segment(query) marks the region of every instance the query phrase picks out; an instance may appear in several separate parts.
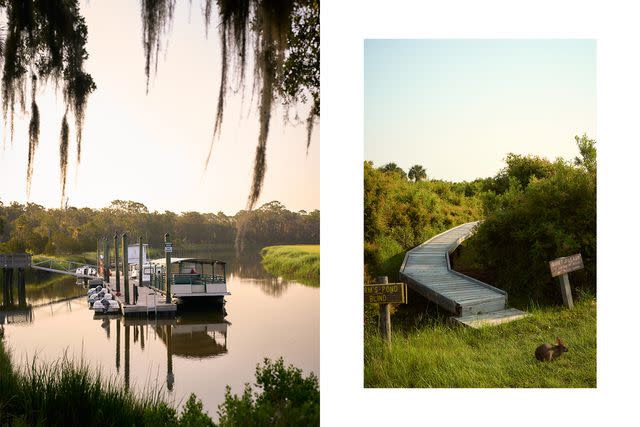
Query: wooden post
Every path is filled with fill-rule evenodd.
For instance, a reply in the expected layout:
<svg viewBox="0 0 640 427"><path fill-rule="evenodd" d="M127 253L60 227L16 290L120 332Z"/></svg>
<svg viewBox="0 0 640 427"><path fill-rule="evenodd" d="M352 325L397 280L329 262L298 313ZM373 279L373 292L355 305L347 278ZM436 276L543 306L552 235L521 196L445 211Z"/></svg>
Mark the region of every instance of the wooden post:
<svg viewBox="0 0 640 427"><path fill-rule="evenodd" d="M115 271L116 293L120 295L120 273L119 266L118 245L118 236L117 231L114 235L114 251Z"/></svg>
<svg viewBox="0 0 640 427"><path fill-rule="evenodd" d="M166 263L165 276L165 289L166 295L165 302L170 305L171 301L171 252L167 251L167 243L171 244L170 239L170 234L166 233L164 236L165 248L165 259Z"/></svg>
<svg viewBox="0 0 640 427"><path fill-rule="evenodd" d="M389 344L391 343L391 330L390 309L390 305L386 303L382 304L379 304L379 329L381 337ZM388 284L388 276L380 276L376 278L376 284Z"/></svg>
<svg viewBox="0 0 640 427"><path fill-rule="evenodd" d="M564 273L559 277L561 293L562 293L563 304L569 309L573 309L573 303L572 296L569 279L568 277L568 273Z"/></svg>
<svg viewBox="0 0 640 427"><path fill-rule="evenodd" d="M138 286L142 286L143 282L143 250L142 237L140 236L138 240L139 246L139 255L138 270L139 268L138 277Z"/></svg>
<svg viewBox="0 0 640 427"><path fill-rule="evenodd" d="M109 241L106 237L103 239L104 251L104 263L105 267L104 274L104 281L109 282L110 259L110 254Z"/></svg>
<svg viewBox="0 0 640 427"><path fill-rule="evenodd" d="M124 284L125 304L130 304L129 285L128 250L128 238L127 233L123 233L122 237L123 265Z"/></svg>
<svg viewBox="0 0 640 427"><path fill-rule="evenodd" d="M97 244L96 261L96 265L99 270L100 265L100 261L101 243L101 238L97 239ZM103 267L104 269L104 265L103 263Z"/></svg>

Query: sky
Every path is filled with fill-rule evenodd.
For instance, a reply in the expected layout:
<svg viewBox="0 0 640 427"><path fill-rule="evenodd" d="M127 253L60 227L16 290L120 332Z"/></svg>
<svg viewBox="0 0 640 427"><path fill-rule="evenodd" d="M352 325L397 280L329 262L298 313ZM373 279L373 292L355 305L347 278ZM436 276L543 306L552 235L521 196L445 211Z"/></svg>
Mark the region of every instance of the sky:
<svg viewBox="0 0 640 427"><path fill-rule="evenodd" d="M72 118L67 183L68 206L102 208L115 199L138 201L145 204L150 210L182 212L191 210L232 214L245 208L249 193L258 134L257 96L252 97L253 76L249 73L244 94L237 86L229 90L221 136L215 142L210 164L205 172L204 165L210 144L220 79L220 54L217 17L213 16L207 39L200 2L178 2L166 50L160 53L157 74L151 80L147 95L139 1L79 1L88 29L86 69L92 76L98 88L89 97L83 134L82 158L78 169L75 165L75 131ZM0 201L34 202L49 207L59 207L61 199L58 138L64 110L61 93L49 85L38 91L37 98L41 119L40 141L36 155L30 198L26 193L26 181L29 113L16 115L15 136L12 144L2 121L2 134L6 136L0 155ZM276 199L293 211L319 209L319 123L315 126L308 155L305 124L285 124L285 113L276 100L267 147L267 168L261 196L256 206ZM307 118L308 107L303 105L289 111L289 117Z"/></svg>
<svg viewBox="0 0 640 427"><path fill-rule="evenodd" d="M596 40L466 40L462 39L386 40L367 39L364 43L364 111L365 159L373 161L376 167L393 161L406 171L414 164L422 164L430 178L458 181L493 176L504 166L504 159L508 153L539 155L553 160L558 157L572 159L579 154L574 136L585 134L596 139Z"/></svg>

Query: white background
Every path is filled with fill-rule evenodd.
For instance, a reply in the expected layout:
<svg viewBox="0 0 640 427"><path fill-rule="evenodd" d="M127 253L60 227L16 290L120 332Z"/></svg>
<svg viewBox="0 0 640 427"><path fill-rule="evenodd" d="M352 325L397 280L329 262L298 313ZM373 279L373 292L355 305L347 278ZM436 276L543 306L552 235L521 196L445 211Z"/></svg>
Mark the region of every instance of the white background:
<svg viewBox="0 0 640 427"><path fill-rule="evenodd" d="M321 274L321 425L424 425L438 423L454 424L538 426L549 423L561 425L630 425L638 420L639 407L637 395L640 374L640 331L636 313L640 284L635 267L638 263L638 218L640 118L640 9L632 2L545 1L528 2L506 1L456 1L448 2L370 1L354 2L323 0L321 11L321 74L322 96L321 149L321 243L322 251ZM364 38L596 38L597 42L598 240L598 389L363 389L362 310L362 256L363 82L363 42Z"/></svg>

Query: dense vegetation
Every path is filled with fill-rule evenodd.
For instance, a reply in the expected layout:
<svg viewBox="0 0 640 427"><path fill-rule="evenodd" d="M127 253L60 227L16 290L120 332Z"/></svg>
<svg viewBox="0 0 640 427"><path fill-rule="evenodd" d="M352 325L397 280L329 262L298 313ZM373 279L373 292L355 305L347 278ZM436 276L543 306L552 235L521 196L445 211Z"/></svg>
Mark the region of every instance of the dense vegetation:
<svg viewBox="0 0 640 427"><path fill-rule="evenodd" d="M406 173L392 163L376 169L371 162L364 162L364 232L365 280L369 280L377 275L386 275L392 280L396 280L405 252L423 242L432 236L456 225L477 219L482 216L482 206L472 183L453 183L435 180L423 181L418 179L414 182L408 181Z"/></svg>
<svg viewBox="0 0 640 427"><path fill-rule="evenodd" d="M55 254L78 253L96 250L96 241L103 236L109 238L116 232L128 232L133 239L142 236L144 241L156 246L161 244L165 232L169 232L176 246L184 245L205 244L233 245L237 227L240 222L245 224L244 237L245 245L264 245L288 243L319 244L319 227L320 215L318 210L308 213L304 211L292 212L276 201L270 202L253 211L241 211L232 217L220 212L216 214L210 213L188 212L177 214L169 211L161 212L149 212L146 206L138 202L115 200L109 207L100 209L82 208L48 209L33 203L24 205L16 203L5 205L0 202L0 252L25 252Z"/></svg>
<svg viewBox="0 0 640 427"><path fill-rule="evenodd" d="M265 359L262 367L258 366L256 370L256 385L262 392L254 392L251 386L246 384L242 396L232 395L228 386L225 395L225 402L220 406L219 413L221 426L303 426L319 425L320 412L319 407L320 399L318 378L312 373L305 378L300 370L292 366L285 367L282 358L275 362Z"/></svg>
<svg viewBox="0 0 640 427"><path fill-rule="evenodd" d="M390 348L376 336L373 324L365 334L364 351L364 381L366 387L433 387L440 388L463 387L481 387L485 388L502 387L596 387L596 300L587 294L579 294L574 310L566 310L559 306L549 307L530 307L526 318L513 322L479 329L463 328L449 324L442 315L424 315L424 309L399 312L394 317L394 334ZM535 349L542 343L553 343L557 335L568 345L568 352L550 363L539 363L534 356Z"/></svg>
<svg viewBox="0 0 640 427"><path fill-rule="evenodd" d="M595 295L596 267L596 156L595 141L584 136L575 138L581 155L570 162L562 159L551 161L540 157L508 154L505 160L506 165L496 176L468 182L453 183L434 180L423 181L422 167L412 166L413 182L408 180L405 172L392 162L376 169L370 161L364 164L364 226L365 280L370 282L375 275L386 275L395 280L405 252L435 235L458 224L475 220L485 220L478 228L476 236L467 242L456 262L460 266L481 272L482 278L507 291L511 302L520 305L558 301L559 293L549 272L548 261L558 257L581 252L586 269L572 274L572 286Z"/></svg>
<svg viewBox="0 0 640 427"><path fill-rule="evenodd" d="M267 271L275 275L281 276L287 279L297 280L302 283L314 286L319 286L320 282L320 245L287 245L285 246L270 246L266 247L261 250L262 264Z"/></svg>
<svg viewBox="0 0 640 427"><path fill-rule="evenodd" d="M0 336L0 425L87 425L212 426L216 425L207 413L203 411L202 403L192 394L179 414L173 406L167 403L160 391L149 390L142 396L135 396L121 384L112 380L107 380L92 372L86 364L74 362L64 358L50 366L33 365L24 370L15 370ZM304 378L300 370L292 366L285 367L282 358L275 362L265 359L264 364L256 366L256 379L259 390L253 393L251 387L247 384L241 398L231 394L228 386L224 401L219 407L219 426L254 425L319 425L319 391L317 378L313 373Z"/></svg>

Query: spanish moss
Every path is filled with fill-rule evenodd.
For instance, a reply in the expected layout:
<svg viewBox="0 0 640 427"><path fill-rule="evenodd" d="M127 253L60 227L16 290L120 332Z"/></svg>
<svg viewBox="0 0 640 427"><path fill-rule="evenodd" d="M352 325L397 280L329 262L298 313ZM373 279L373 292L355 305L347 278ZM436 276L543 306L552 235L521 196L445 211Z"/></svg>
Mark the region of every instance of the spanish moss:
<svg viewBox="0 0 640 427"><path fill-rule="evenodd" d="M66 178L68 159L69 128L67 120L67 112L65 111L62 122L61 128L59 145L60 155L60 178L62 191L61 192L61 208L62 208L64 201L66 193Z"/></svg>
<svg viewBox="0 0 640 427"><path fill-rule="evenodd" d="M39 110L36 101L36 92L37 80L34 75L32 78L32 93L31 116L29 127L28 163L27 168L27 197L29 197L33 172L35 152L39 142L40 122Z"/></svg>
<svg viewBox="0 0 640 427"><path fill-rule="evenodd" d="M0 1L0 12L7 23L6 34L0 41L2 68L2 96L3 120L10 123L10 135L13 142L16 103L25 114L25 96L28 74L32 75L32 94L29 127L29 138L27 176L27 194L29 194L34 165L34 159L40 136L40 115L35 99L36 82L51 82L56 90L61 86L66 110L70 109L74 115L76 128L77 162L80 162L83 123L89 94L96 88L90 75L84 72L83 66L88 54L85 48L87 37L87 29L83 18L80 14L77 0L61 1L15 0ZM60 132L68 134L68 128ZM66 114L62 125L66 124Z"/></svg>
<svg viewBox="0 0 640 427"><path fill-rule="evenodd" d="M154 63L155 71L157 71L158 55L161 49L163 36L169 32L174 12L175 4L175 0L141 0L141 10L143 30L143 46L145 58L146 92L148 93L151 70L151 63Z"/></svg>

